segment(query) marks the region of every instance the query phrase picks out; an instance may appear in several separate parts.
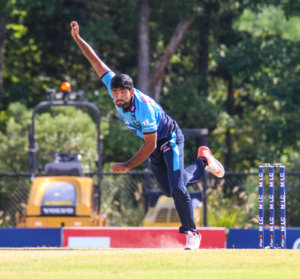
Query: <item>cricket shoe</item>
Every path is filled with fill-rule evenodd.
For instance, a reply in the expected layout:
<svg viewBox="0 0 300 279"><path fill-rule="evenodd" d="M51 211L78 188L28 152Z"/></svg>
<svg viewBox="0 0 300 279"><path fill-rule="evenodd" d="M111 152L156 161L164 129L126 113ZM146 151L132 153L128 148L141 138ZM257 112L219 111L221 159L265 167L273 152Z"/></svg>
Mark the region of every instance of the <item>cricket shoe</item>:
<svg viewBox="0 0 300 279"><path fill-rule="evenodd" d="M184 248L184 250L195 250L199 249L201 240L201 235L190 231L188 231L186 235L186 244Z"/></svg>
<svg viewBox="0 0 300 279"><path fill-rule="evenodd" d="M202 157L206 159L207 165L205 168L206 171L211 173L219 178L221 178L224 176L225 172L224 168L220 162L216 159L213 156L211 151L208 147L204 146L200 146L198 150L198 154L197 158Z"/></svg>

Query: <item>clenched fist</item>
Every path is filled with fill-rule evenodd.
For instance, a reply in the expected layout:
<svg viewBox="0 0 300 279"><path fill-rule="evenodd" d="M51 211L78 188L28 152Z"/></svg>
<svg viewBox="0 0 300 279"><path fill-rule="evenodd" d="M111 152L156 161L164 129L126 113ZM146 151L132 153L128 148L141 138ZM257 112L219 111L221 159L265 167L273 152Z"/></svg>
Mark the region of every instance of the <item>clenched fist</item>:
<svg viewBox="0 0 300 279"><path fill-rule="evenodd" d="M74 38L75 38L79 36L79 26L77 22L76 21L72 21L70 25L72 30L71 29L71 33L73 37Z"/></svg>

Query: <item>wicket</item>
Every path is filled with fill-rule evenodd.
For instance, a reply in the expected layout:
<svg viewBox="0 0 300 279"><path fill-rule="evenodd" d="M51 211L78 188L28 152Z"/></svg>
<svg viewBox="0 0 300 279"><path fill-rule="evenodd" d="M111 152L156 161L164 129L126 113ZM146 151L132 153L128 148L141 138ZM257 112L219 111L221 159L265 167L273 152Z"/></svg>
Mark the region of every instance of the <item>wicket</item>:
<svg viewBox="0 0 300 279"><path fill-rule="evenodd" d="M271 164L266 163L259 165L259 227L259 248L265 248L264 241L264 168L269 168L269 220L270 242L269 247L274 250L275 246L275 200L274 181L275 175L274 168L280 168L280 234L281 236L280 247L284 249L286 248L286 206L285 183L285 166L279 163Z"/></svg>

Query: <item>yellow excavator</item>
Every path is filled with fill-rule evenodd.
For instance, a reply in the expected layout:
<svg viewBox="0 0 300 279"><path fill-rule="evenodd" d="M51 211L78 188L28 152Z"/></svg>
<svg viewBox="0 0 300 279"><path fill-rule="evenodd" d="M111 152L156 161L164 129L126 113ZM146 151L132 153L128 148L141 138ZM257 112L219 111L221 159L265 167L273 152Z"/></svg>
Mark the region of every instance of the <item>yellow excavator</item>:
<svg viewBox="0 0 300 279"><path fill-rule="evenodd" d="M48 91L51 100L39 103L34 109L32 116L32 121L29 127L29 160L32 185L30 190L26 209L22 217L17 217L17 227L39 228L46 227L79 226L98 226L105 225L106 220L100 218L100 209L101 193L100 189L101 177L101 167L100 156L101 150L100 127L101 121L99 109L94 104L76 99L76 94L71 91L70 83L66 82L61 84L61 89L58 93L54 89ZM35 177L38 172L37 161L37 145L35 137L35 116L41 109L60 106L71 106L79 108L88 108L94 112L97 126L97 144L96 146L98 155L97 170L97 184L93 186L93 180L89 177L83 176L83 168L81 163L79 154L63 153L55 153L53 156L53 161L45 165L45 170L42 176Z"/></svg>
<svg viewBox="0 0 300 279"><path fill-rule="evenodd" d="M153 190L150 196L150 205L144 218L142 225L145 227L180 227L181 225L174 202L173 198L162 195L162 192L159 190ZM199 227L203 226L203 206L201 201L202 199L201 191L191 191L190 193L192 201L193 212L194 216L194 221L196 226Z"/></svg>

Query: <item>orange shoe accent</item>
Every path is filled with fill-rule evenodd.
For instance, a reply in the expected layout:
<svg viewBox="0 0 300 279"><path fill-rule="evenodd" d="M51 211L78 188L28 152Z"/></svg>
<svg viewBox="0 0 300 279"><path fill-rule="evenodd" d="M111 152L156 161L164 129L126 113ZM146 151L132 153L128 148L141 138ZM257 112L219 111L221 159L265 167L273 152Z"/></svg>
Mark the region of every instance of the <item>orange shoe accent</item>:
<svg viewBox="0 0 300 279"><path fill-rule="evenodd" d="M199 159L199 157L204 157L206 160L208 165L210 165L212 162L213 158L211 150L207 147L206 146L202 146L198 148L198 152L197 159Z"/></svg>
<svg viewBox="0 0 300 279"><path fill-rule="evenodd" d="M206 159L208 166L204 167L207 172L211 172L214 175L220 178L224 176L225 172L224 168L220 162L216 159L213 156L211 151L208 147L204 146L200 146L198 150L198 154L197 158L202 157Z"/></svg>

